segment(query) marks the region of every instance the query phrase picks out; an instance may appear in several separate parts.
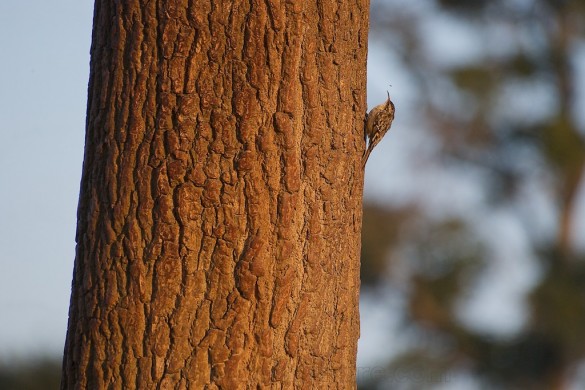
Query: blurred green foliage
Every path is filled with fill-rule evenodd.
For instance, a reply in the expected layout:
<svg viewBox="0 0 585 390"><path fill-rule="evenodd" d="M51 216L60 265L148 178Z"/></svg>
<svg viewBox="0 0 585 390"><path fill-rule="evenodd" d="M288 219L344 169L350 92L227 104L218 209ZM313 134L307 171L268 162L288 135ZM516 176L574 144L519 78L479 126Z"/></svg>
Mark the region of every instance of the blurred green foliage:
<svg viewBox="0 0 585 390"><path fill-rule="evenodd" d="M0 389L5 390L55 390L60 388L61 368L61 359L46 357L36 357L34 358L24 359L20 358L13 361L5 361L0 362Z"/></svg>
<svg viewBox="0 0 585 390"><path fill-rule="evenodd" d="M389 248L399 240L400 227L415 214L414 210L408 208L395 211L373 204L365 204L363 212L362 244L361 253L361 278L362 284L366 287L378 285L384 281L384 277L387 275L388 263L387 255Z"/></svg>

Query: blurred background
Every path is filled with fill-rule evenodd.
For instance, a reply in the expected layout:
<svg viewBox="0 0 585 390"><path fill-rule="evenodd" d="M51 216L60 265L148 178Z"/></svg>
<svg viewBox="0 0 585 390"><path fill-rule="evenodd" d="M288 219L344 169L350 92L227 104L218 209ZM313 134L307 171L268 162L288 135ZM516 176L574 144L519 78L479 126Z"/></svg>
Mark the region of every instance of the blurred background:
<svg viewBox="0 0 585 390"><path fill-rule="evenodd" d="M393 128L373 153L366 169L362 253L361 334L358 356L359 389L585 389L585 85L585 0L412 0L377 0L372 2L368 73L368 99L370 108L384 100L388 89L397 109ZM0 389L58 389L74 256L76 211L82 160L93 0L27 0L0 3L0 166Z"/></svg>
<svg viewBox="0 0 585 390"><path fill-rule="evenodd" d="M370 107L382 101L388 88L397 108L393 128L373 154L367 167L362 244L362 334L358 366L359 389L585 389L585 191L583 171L585 160L585 0L424 0L410 1L372 1L368 91Z"/></svg>

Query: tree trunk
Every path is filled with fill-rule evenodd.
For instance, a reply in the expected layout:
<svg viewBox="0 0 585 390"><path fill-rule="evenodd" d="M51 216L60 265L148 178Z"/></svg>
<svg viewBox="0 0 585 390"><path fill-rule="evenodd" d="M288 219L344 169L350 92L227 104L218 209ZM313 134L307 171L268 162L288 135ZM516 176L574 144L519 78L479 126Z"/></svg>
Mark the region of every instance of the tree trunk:
<svg viewBox="0 0 585 390"><path fill-rule="evenodd" d="M113 1L97 0L95 6L84 163L78 212L77 245L61 388L115 389L290 388L355 388L355 360L359 326L358 299L362 188L363 121L366 105L366 60L369 5L367 0L339 1Z"/></svg>

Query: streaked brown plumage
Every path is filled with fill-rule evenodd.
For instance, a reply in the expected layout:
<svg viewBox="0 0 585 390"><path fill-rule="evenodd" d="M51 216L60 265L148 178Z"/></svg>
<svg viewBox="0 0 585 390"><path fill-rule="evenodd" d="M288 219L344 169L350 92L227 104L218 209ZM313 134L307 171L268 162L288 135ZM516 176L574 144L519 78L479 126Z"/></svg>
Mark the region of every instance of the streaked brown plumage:
<svg viewBox="0 0 585 390"><path fill-rule="evenodd" d="M368 113L365 128L365 134L368 142L368 146L363 156L363 166L364 169L370 154L374 148L382 139L391 126L394 118L395 107L393 103L390 99L389 92L388 92L388 99L383 103L375 107Z"/></svg>

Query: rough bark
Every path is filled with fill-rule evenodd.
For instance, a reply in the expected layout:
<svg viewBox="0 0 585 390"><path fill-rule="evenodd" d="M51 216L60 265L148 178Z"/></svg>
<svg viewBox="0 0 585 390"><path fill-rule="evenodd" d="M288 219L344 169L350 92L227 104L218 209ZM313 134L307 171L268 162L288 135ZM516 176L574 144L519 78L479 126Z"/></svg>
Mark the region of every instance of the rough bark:
<svg viewBox="0 0 585 390"><path fill-rule="evenodd" d="M358 300L362 186L363 119L365 111L368 1L115 1L96 0L95 7L84 162L78 213L77 246L61 388L103 389L208 388L354 388L355 362L359 325Z"/></svg>

